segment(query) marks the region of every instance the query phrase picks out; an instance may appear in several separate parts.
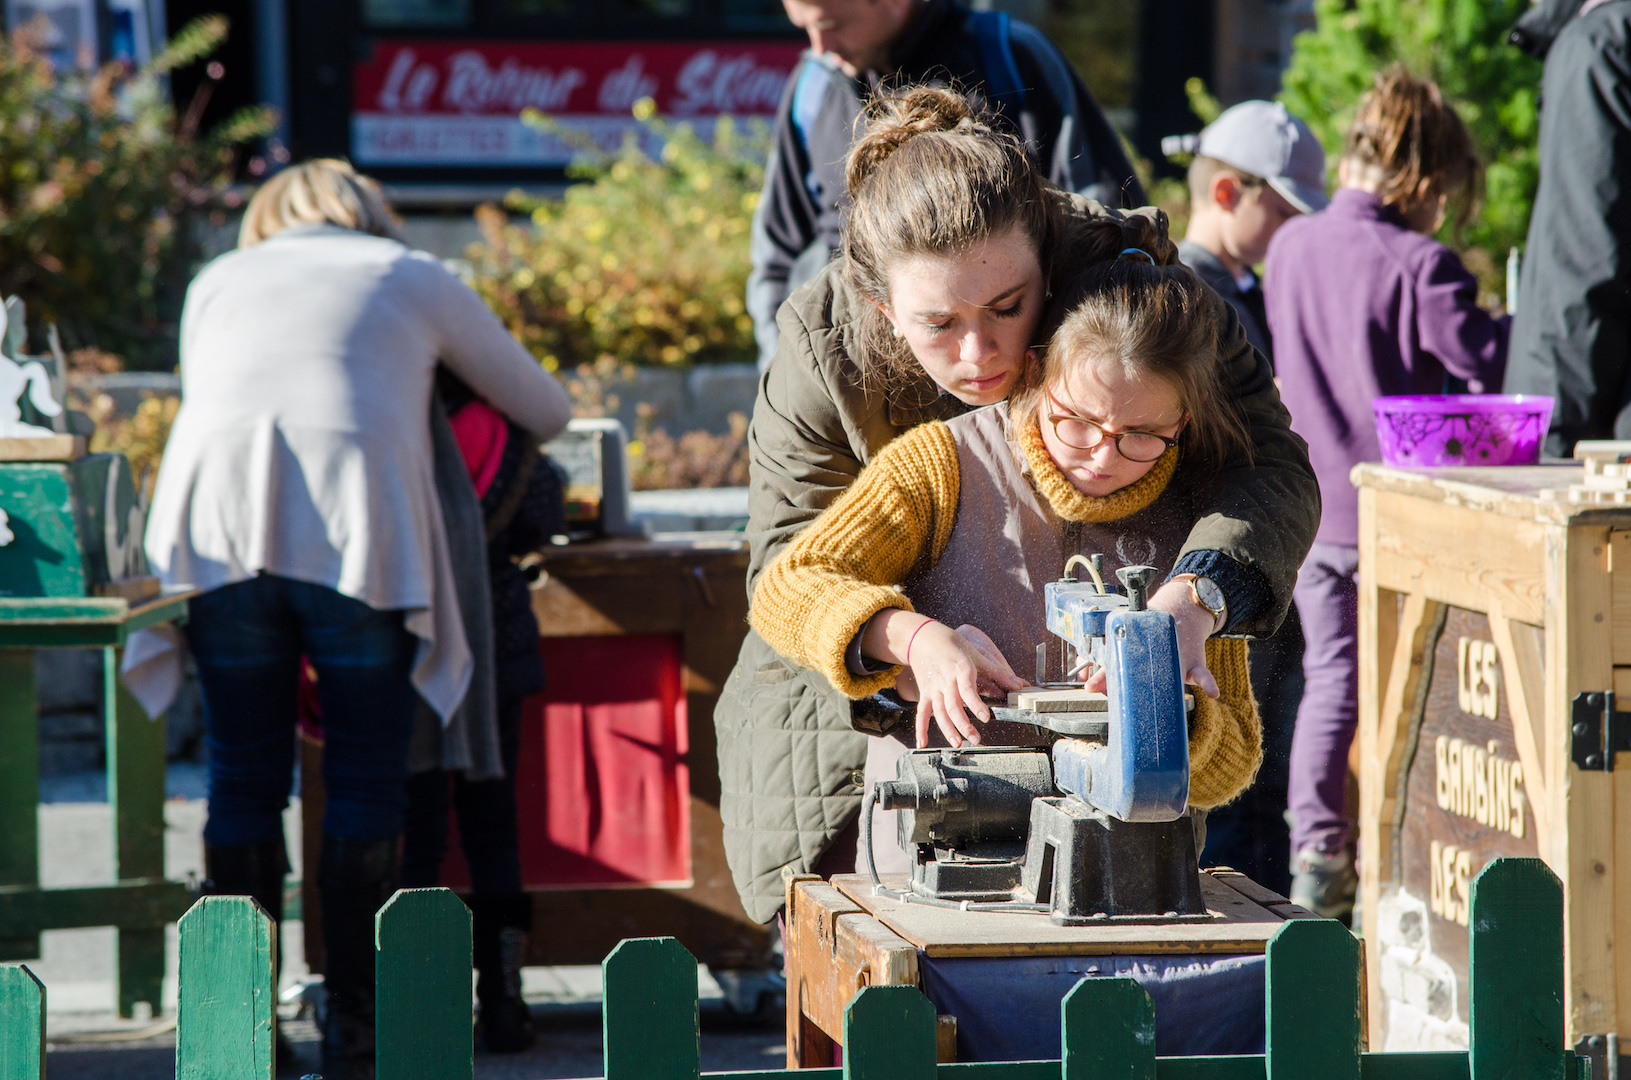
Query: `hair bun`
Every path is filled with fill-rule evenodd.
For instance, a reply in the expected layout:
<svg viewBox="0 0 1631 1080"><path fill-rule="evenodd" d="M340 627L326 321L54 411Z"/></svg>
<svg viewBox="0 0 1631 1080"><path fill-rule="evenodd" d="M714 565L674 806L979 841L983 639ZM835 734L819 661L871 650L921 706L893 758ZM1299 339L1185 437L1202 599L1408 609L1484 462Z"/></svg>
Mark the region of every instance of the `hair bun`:
<svg viewBox="0 0 1631 1080"><path fill-rule="evenodd" d="M988 115L967 97L951 89L932 86L916 86L877 95L869 102L862 115L865 128L851 149L846 166L846 181L851 196L900 148L918 136L942 133L985 135L991 132Z"/></svg>

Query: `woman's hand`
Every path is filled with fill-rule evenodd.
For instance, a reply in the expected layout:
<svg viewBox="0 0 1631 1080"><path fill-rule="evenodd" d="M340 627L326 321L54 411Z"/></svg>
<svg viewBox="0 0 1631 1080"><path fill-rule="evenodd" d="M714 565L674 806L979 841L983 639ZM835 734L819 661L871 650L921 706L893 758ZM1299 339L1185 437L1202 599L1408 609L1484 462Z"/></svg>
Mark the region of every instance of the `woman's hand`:
<svg viewBox="0 0 1631 1080"><path fill-rule="evenodd" d="M918 701L916 733L918 747L927 745L929 723L932 718L952 746L980 742L979 732L969 713L983 722L990 720L990 710L981 699L982 694L996 698L1027 685L1014 672L985 634L969 624L954 630L934 620L898 609L888 609L873 618L863 632L862 650L868 656L907 667L896 685L903 698Z"/></svg>
<svg viewBox="0 0 1631 1080"><path fill-rule="evenodd" d="M1185 683L1197 686L1211 698L1219 698L1219 689L1206 664L1205 645L1214 630L1215 618L1194 602L1188 585L1182 582L1168 582L1149 598L1148 605L1151 609L1166 611L1174 618L1179 649L1180 665ZM1107 675L1101 668L1086 681L1085 689L1095 692L1106 692Z"/></svg>

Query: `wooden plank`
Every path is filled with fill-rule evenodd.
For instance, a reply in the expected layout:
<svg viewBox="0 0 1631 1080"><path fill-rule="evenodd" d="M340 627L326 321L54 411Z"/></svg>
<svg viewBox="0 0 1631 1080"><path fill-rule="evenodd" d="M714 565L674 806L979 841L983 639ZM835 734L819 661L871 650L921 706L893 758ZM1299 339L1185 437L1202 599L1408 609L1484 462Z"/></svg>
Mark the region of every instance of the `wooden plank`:
<svg viewBox="0 0 1631 1080"><path fill-rule="evenodd" d="M1213 880L1223 883L1250 901L1266 908L1289 904L1288 898L1254 881L1243 874L1235 871L1221 871L1215 868L1209 871Z"/></svg>
<svg viewBox="0 0 1631 1080"><path fill-rule="evenodd" d="M1331 920L1285 922L1267 949L1266 1080L1297 1080L1317 1076L1325 1080L1359 1080L1362 1043L1361 1016L1360 943L1345 927Z"/></svg>
<svg viewBox="0 0 1631 1080"><path fill-rule="evenodd" d="M0 649L0 746L5 750L0 756L0 864L0 885L36 885L38 881L37 807L39 802L38 722L35 679L35 659L32 649Z"/></svg>
<svg viewBox="0 0 1631 1080"><path fill-rule="evenodd" d="M1429 1051L1420 1052L1367 1053L1361 1056L1361 1075L1364 1080L1467 1080L1469 1073L1467 1051Z"/></svg>
<svg viewBox="0 0 1631 1080"><path fill-rule="evenodd" d="M956 1062L957 1021L955 1016L942 1014L936 1016L936 1064L948 1064Z"/></svg>
<svg viewBox="0 0 1631 1080"><path fill-rule="evenodd" d="M1133 978L1082 978L1061 1002L1062 1043L1061 1080L1156 1080L1155 1034L1155 1010L1148 993Z"/></svg>
<svg viewBox="0 0 1631 1080"><path fill-rule="evenodd" d="M1516 750L1524 771L1525 783L1540 839L1542 857L1546 854L1552 826L1551 805L1546 786L1544 723L1545 680L1543 664L1544 634L1542 628L1506 619L1498 610L1489 613L1489 627L1499 655L1507 691L1506 698Z"/></svg>
<svg viewBox="0 0 1631 1080"><path fill-rule="evenodd" d="M473 1033L470 1010L471 914L455 894L443 887L397 891L376 914L376 1064L378 1080L470 1080L473 1076Z"/></svg>
<svg viewBox="0 0 1631 1080"><path fill-rule="evenodd" d="M86 456L86 439L83 435L53 434L44 436L0 438L0 462L70 462Z"/></svg>
<svg viewBox="0 0 1631 1080"><path fill-rule="evenodd" d="M936 1015L934 1007L918 988L903 986L869 986L859 992L844 1010L845 1080L936 1080Z"/></svg>
<svg viewBox="0 0 1631 1080"><path fill-rule="evenodd" d="M842 1039L844 1009L861 988L870 985L918 985L919 977L917 948L878 921L848 896L816 877L796 881L789 890L789 902L784 913L789 1004L790 1035L789 1065L831 1062L831 1048Z"/></svg>
<svg viewBox="0 0 1631 1080"><path fill-rule="evenodd" d="M179 990L176 1042L176 1080L272 1080L274 1069L276 957L273 922L252 898L240 896L207 896L196 903L180 921Z"/></svg>
<svg viewBox="0 0 1631 1080"><path fill-rule="evenodd" d="M0 1080L42 1080L45 1074L46 1034L46 987L25 965L0 965Z"/></svg>
<svg viewBox="0 0 1631 1080"><path fill-rule="evenodd" d="M1611 605L1608 528L1579 524L1554 538L1554 556L1549 570L1555 581L1547 625L1558 628L1548 642L1547 788L1554 831L1542 853L1550 865L1562 868L1566 903L1569 1028L1572 1037L1615 1030L1617 1008L1615 922L1614 780L1610 773L1580 771L1568 757L1571 724L1570 703L1579 692L1607 689L1612 680Z"/></svg>
<svg viewBox="0 0 1631 1080"><path fill-rule="evenodd" d="M1381 760L1378 742L1382 700L1387 696L1398 634L1401 594L1378 587L1374 571L1376 528L1376 490L1362 485L1358 491L1359 518L1358 635L1358 714L1354 747L1359 757L1360 814L1358 823L1359 871L1359 907L1369 971L1380 971L1379 948L1374 920L1379 909L1380 883L1384 871L1378 848L1382 778L1364 763ZM1379 1019L1386 1015L1381 1004L1382 989L1378 979L1367 983L1369 1016ZM1379 1031L1368 1033L1380 1045Z"/></svg>
<svg viewBox="0 0 1631 1080"><path fill-rule="evenodd" d="M695 958L674 938L638 938L623 941L602 963L604 995L603 1016L604 1080L697 1080L700 1074L700 1033Z"/></svg>
<svg viewBox="0 0 1631 1080"><path fill-rule="evenodd" d="M1374 732L1372 757L1361 762L1361 773L1373 779L1368 799L1362 803L1362 859L1373 858L1375 871L1389 881L1393 880L1396 860L1393 829L1400 813L1401 786L1399 780L1409 746L1408 732L1419 713L1427 684L1429 643L1445 607L1420 593L1407 594L1400 614L1386 693L1379 701L1379 712ZM1372 833L1368 843L1363 840L1366 831Z"/></svg>
<svg viewBox="0 0 1631 1080"><path fill-rule="evenodd" d="M122 930L161 929L167 923L176 921L188 908L193 898L186 882L150 878L125 880L111 885L39 890L36 886L0 886L0 938L34 934L48 930L114 925Z"/></svg>
<svg viewBox="0 0 1631 1080"><path fill-rule="evenodd" d="M1565 1031L1563 885L1540 860L1505 858L1493 861L1473 882L1473 917L1470 932L1470 1068L1472 1077L1523 1077L1527 1080L1569 1080L1573 1055Z"/></svg>
<svg viewBox="0 0 1631 1080"><path fill-rule="evenodd" d="M1498 605L1509 617L1543 624L1546 599L1545 584L1546 526L1530 522L1506 521L1499 530L1490 529L1488 517L1479 511L1445 503L1430 503L1397 493L1378 491L1376 497L1375 583L1380 587L1420 595L1480 612ZM1479 538L1476 544L1467 543L1470 536Z"/></svg>
<svg viewBox="0 0 1631 1080"><path fill-rule="evenodd" d="M872 894L869 880L863 875L836 875L831 884L901 937L931 957L1093 955L1165 953L1261 953L1283 919L1202 872L1201 883L1213 919L1204 923L1156 922L1060 927L1045 913L1008 913L972 912L897 901ZM904 889L905 875L883 875L884 884Z"/></svg>
<svg viewBox="0 0 1631 1080"><path fill-rule="evenodd" d="M119 680L120 651L108 645L102 649L107 791L112 819L115 875L119 880L164 877L164 825L166 716L149 717ZM130 1017L137 1002L148 1001L155 1015L161 1011L164 964L164 933L162 928L119 930L118 1002L121 1016Z"/></svg>
<svg viewBox="0 0 1631 1080"><path fill-rule="evenodd" d="M199 590L185 589L167 593L149 602L132 607L123 599L90 597L82 598L0 599L0 648L122 646L131 632L167 622L184 623L187 603Z"/></svg>
<svg viewBox="0 0 1631 1080"><path fill-rule="evenodd" d="M1265 1058L1261 1055L1241 1055L1180 1058L1158 1058L1156 1080L1265 1080Z"/></svg>
<svg viewBox="0 0 1631 1080"><path fill-rule="evenodd" d="M1615 862L1615 940L1619 946L1616 965L1616 998L1619 1017L1614 1031L1625 1031L1631 1028L1631 905L1631 848L1631 754L1618 754L1614 773L1615 837L1616 851L1621 855Z"/></svg>
<svg viewBox="0 0 1631 1080"><path fill-rule="evenodd" d="M1450 467L1435 469L1404 469L1366 462L1353 468L1349 478L1362 490L1392 493L1431 503L1466 508L1506 518L1547 524L1608 523L1631 521L1623 507L1611 512L1597 506L1541 497L1543 492L1564 489L1584 481L1585 469L1580 463L1557 463L1534 466L1472 467Z"/></svg>

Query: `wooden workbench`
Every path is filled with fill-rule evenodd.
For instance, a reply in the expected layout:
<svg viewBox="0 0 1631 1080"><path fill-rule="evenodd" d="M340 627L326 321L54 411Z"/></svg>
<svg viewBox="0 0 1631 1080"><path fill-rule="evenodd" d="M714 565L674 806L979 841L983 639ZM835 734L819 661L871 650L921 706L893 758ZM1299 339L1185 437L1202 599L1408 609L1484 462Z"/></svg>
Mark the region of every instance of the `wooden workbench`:
<svg viewBox="0 0 1631 1080"><path fill-rule="evenodd" d="M1571 1041L1623 1030L1631 1024L1631 947L1631 905L1631 755L1596 755L1575 732L1580 707L1600 720L1604 699L1581 696L1616 691L1623 708L1631 704L1631 508L1584 507L1541 494L1581 480L1579 465L1409 470L1366 464L1354 468L1360 508L1360 855L1372 1049L1399 1050L1466 1045L1468 883L1494 855L1539 855L1565 883L1568 1014Z"/></svg>
<svg viewBox="0 0 1631 1080"><path fill-rule="evenodd" d="M676 936L699 960L716 968L763 969L771 963L771 932L749 919L741 905L724 858L713 708L747 631L746 541L739 533L702 533L661 540L611 539L544 549L544 573L533 587L533 609L544 639L664 635L678 639L685 699L685 738L680 759L688 776L689 878L650 886L533 887L534 923L526 963L539 965L599 963L623 938L659 935ZM321 838L321 748L305 743L302 753L304 843L314 853ZM307 958L321 964L320 907L314 874L307 874L303 894ZM525 754L517 780L521 788L542 784ZM612 666L604 676L614 683L620 672Z"/></svg>
<svg viewBox="0 0 1631 1080"><path fill-rule="evenodd" d="M155 1017L162 1007L166 925L179 919L193 899L188 883L164 878L165 716L149 718L117 676L130 633L168 623L185 623L188 602L198 591L179 587L136 604L119 597L46 597L0 600L0 961L31 960L40 957L42 931L110 925L118 929L114 981L119 1015L130 1017L137 1002L148 1002ZM112 821L114 882L96 886L48 889L40 887L38 818L39 774L35 649L63 647L102 649L107 791Z"/></svg>
<svg viewBox="0 0 1631 1080"><path fill-rule="evenodd" d="M907 903L874 895L865 875L836 875L829 882L811 874L789 877L785 913L785 970L787 982L787 1064L790 1069L830 1065L842 1034L844 1006L865 985L920 985L919 956L932 958L1187 954L1262 954L1276 929L1287 920L1315 916L1232 870L1211 870L1200 875L1212 920L1205 922L1059 927L1045 914L971 912ZM940 1060L951 1061L956 1037L956 1017L940 1017ZM905 889L906 875L883 875L885 886Z"/></svg>

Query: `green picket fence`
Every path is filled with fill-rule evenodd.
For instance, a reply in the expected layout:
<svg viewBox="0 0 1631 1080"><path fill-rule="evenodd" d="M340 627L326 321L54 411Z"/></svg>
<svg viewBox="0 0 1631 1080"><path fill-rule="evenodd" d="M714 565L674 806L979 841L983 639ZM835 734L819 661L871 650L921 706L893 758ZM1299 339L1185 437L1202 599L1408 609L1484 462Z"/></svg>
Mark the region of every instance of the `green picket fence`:
<svg viewBox="0 0 1631 1080"><path fill-rule="evenodd" d="M1157 1059L1153 1050L1156 1017L1148 994L1130 978L1084 978L1062 1002L1063 1060L936 1065L935 1007L914 987L884 986L862 988L845 1010L843 1068L713 1073L733 1080L1062 1080L1586 1080L1588 1068L1567 1046L1563 1002L1563 902L1561 885L1540 860L1494 860L1473 883L1470 941L1471 1052L1393 1054L1361 1053L1359 942L1335 921L1287 921L1267 947L1267 1054L1250 1056ZM398 892L377 918L378 1080L470 1080L473 1074L470 913L451 891L430 889ZM246 897L207 897L181 920L177 1080L272 1080L275 995L273 926L260 908ZM626 939L603 963L604 1076L609 1080L698 1080L700 1031L695 958L673 938ZM45 989L23 965L0 966L0 1080L37 1080L44 1075Z"/></svg>

